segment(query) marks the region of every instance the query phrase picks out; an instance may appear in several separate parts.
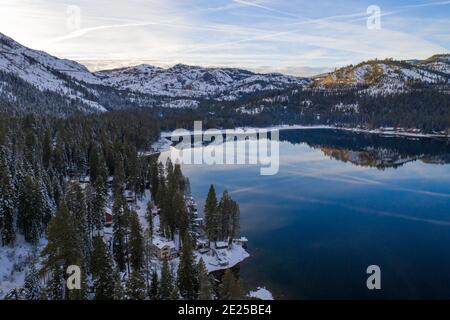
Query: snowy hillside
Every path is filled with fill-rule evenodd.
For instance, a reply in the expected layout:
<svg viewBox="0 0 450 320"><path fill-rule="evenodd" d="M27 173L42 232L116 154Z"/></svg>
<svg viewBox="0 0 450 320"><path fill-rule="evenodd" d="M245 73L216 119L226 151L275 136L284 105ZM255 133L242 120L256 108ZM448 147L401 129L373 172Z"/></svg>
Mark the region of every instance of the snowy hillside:
<svg viewBox="0 0 450 320"><path fill-rule="evenodd" d="M21 45L12 39L0 33L0 71L14 75L42 91L49 91L57 93L71 100L79 100L84 104L91 107L93 111L105 111L107 110L95 101L96 91L85 84L100 84L99 80L93 75L82 65L73 61L56 58L44 52L30 49ZM5 90L8 84L3 84Z"/></svg>
<svg viewBox="0 0 450 320"><path fill-rule="evenodd" d="M445 73L445 74L450 75L450 54L442 54L438 55L435 55L425 60L420 62L419 65L434 71Z"/></svg>
<svg viewBox="0 0 450 320"><path fill-rule="evenodd" d="M403 92L411 89L412 85L431 85L444 84L448 83L449 77L445 75L445 68L441 62L435 62L427 64L415 61L405 62L390 60L374 60L359 64L355 66L351 65L337 70L316 79L313 87L321 89L334 88L339 88L343 89L350 88L363 88L366 93L373 94L389 94Z"/></svg>

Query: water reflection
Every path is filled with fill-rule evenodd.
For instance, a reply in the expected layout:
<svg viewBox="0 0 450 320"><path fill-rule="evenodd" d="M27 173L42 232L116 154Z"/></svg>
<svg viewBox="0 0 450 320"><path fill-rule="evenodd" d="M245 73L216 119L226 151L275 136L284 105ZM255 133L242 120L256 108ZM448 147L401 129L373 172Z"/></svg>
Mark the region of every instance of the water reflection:
<svg viewBox="0 0 450 320"><path fill-rule="evenodd" d="M308 130L280 131L280 172L273 176L260 176L258 167L250 165L231 166L183 165L183 171L190 179L193 196L198 200L201 213L209 184L215 184L219 193L226 188L241 205L241 230L248 238L251 257L241 265L241 274L245 283L252 288L264 284L279 298L450 298L450 143L444 140L389 137L333 130ZM382 271L382 291L367 291L365 284L367 265L379 264ZM195 148L194 152L201 152L201 148Z"/></svg>
<svg viewBox="0 0 450 320"><path fill-rule="evenodd" d="M281 133L280 138L281 141L287 141L293 144L305 143L311 147L316 149L320 149L326 156L345 162L349 162L359 166L374 167L379 169L392 168L396 168L409 162L419 160L425 163L442 164L450 163L450 143L448 139L425 138L386 136L364 133L360 133L338 130L286 130Z"/></svg>

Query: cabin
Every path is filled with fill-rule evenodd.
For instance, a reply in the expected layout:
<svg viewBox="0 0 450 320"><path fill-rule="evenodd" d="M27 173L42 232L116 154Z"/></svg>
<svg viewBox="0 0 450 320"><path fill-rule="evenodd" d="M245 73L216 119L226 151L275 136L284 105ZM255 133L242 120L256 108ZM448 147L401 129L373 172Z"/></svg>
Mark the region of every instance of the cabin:
<svg viewBox="0 0 450 320"><path fill-rule="evenodd" d="M175 241L171 241L165 240L159 237L155 237L153 240L150 248L153 254L161 260L167 259L169 260L178 257L178 251L174 242Z"/></svg>
<svg viewBox="0 0 450 320"><path fill-rule="evenodd" d="M240 245L244 248L247 248L248 240L246 237L242 237L240 238L234 239L232 240L233 244Z"/></svg>
<svg viewBox="0 0 450 320"><path fill-rule="evenodd" d="M229 242L227 241L218 241L214 242L214 248L217 249L228 249L229 247Z"/></svg>
<svg viewBox="0 0 450 320"><path fill-rule="evenodd" d="M110 227L112 226L113 218L112 213L108 208L106 211L105 209L104 222L105 220L104 225L106 227Z"/></svg>

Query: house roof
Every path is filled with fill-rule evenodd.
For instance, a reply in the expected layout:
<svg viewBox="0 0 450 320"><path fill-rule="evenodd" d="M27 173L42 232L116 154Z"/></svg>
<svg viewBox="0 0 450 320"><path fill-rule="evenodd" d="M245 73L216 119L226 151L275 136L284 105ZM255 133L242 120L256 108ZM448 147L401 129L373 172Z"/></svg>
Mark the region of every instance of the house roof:
<svg viewBox="0 0 450 320"><path fill-rule="evenodd" d="M172 249L176 248L174 241L167 240L161 237L156 236L154 237L153 238L153 245L160 249L163 249L164 247L168 247Z"/></svg>

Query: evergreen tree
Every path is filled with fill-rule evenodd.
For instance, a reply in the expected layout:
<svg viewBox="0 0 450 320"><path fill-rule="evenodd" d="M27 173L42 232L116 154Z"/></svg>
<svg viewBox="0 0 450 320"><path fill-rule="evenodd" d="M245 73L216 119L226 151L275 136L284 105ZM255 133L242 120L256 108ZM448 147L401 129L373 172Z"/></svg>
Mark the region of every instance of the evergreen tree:
<svg viewBox="0 0 450 320"><path fill-rule="evenodd" d="M87 213L87 221L90 238L92 238L95 231L102 230L104 225L105 219L105 207L107 203L107 199L103 184L99 178L95 183L88 186L85 190L86 195Z"/></svg>
<svg viewBox="0 0 450 320"><path fill-rule="evenodd" d="M137 213L133 211L130 216L130 238L129 242L130 252L130 259L131 265L134 271L140 272L144 264L144 241L142 233L142 230Z"/></svg>
<svg viewBox="0 0 450 320"><path fill-rule="evenodd" d="M52 155L51 136L50 130L46 130L44 136L42 144L42 162L44 166L45 170L49 168Z"/></svg>
<svg viewBox="0 0 450 320"><path fill-rule="evenodd" d="M158 276L155 270L154 272L153 270L151 278L151 283L149 291L149 298L152 300L157 300L159 296L158 291L159 285L158 280Z"/></svg>
<svg viewBox="0 0 450 320"><path fill-rule="evenodd" d="M34 259L33 259L26 273L24 283L25 294L25 298L28 300L39 300L41 296L41 286L38 272L36 269Z"/></svg>
<svg viewBox="0 0 450 320"><path fill-rule="evenodd" d="M224 191L221 199L218 206L218 212L217 216L218 226L218 238L221 240L225 240L229 238L234 238L239 232L239 218L240 220L239 206L236 202L232 200L227 191Z"/></svg>
<svg viewBox="0 0 450 320"><path fill-rule="evenodd" d="M170 300L178 300L180 299L180 295L179 290L177 286L174 286L170 295Z"/></svg>
<svg viewBox="0 0 450 320"><path fill-rule="evenodd" d="M115 269L113 276L114 280L114 292L113 299L116 300L122 300L124 297L124 292L120 271L121 270Z"/></svg>
<svg viewBox="0 0 450 320"><path fill-rule="evenodd" d="M72 220L81 241L81 247L83 251L83 255L86 263L89 263L90 258L91 254L91 244L90 229L88 225L88 208L86 202L85 196L81 188L80 184L75 182L70 184L68 188L65 200L68 209Z"/></svg>
<svg viewBox="0 0 450 320"><path fill-rule="evenodd" d="M243 296L240 281L236 279L231 270L227 269L225 272L224 276L222 278L222 282L220 290L220 298L223 300L237 300L242 299Z"/></svg>
<svg viewBox="0 0 450 320"><path fill-rule="evenodd" d="M209 240L212 241L216 241L218 236L217 213L217 199L215 189L212 184L209 189L207 197L205 203L204 211L206 232Z"/></svg>
<svg viewBox="0 0 450 320"><path fill-rule="evenodd" d="M52 269L49 269L50 274L50 278L46 286L46 295L49 300L61 300L65 299L65 293L66 289L65 284L65 276L64 278L65 271L61 265L52 266Z"/></svg>
<svg viewBox="0 0 450 320"><path fill-rule="evenodd" d="M14 188L12 184L9 169L5 166L1 168L3 172L0 172L0 231L1 241L3 246L11 244L14 242L15 238L14 222L15 204Z"/></svg>
<svg viewBox="0 0 450 320"><path fill-rule="evenodd" d="M37 243L42 231L42 225L41 223L43 214L42 201L41 195L38 184L34 179L34 178L31 174L26 176L24 180L19 187L19 197L18 202L19 206L18 211L18 219L17 223L20 230L23 233L25 240L31 243Z"/></svg>
<svg viewBox="0 0 450 320"><path fill-rule="evenodd" d="M124 271L126 267L127 259L127 244L126 237L127 239L128 217L128 208L123 194L119 191L114 194L114 201L112 213L113 215L113 249L114 259L120 271Z"/></svg>
<svg viewBox="0 0 450 320"><path fill-rule="evenodd" d="M78 231L75 225L64 202L60 206L56 214L49 223L47 230L47 235L48 243L41 253L44 258L43 265L43 271L46 273L51 272L51 279L49 285L50 290L49 295L49 299L60 299L63 297L69 298L68 292L64 292L65 285L64 276L68 266L73 265L83 266L83 252L81 247L81 243Z"/></svg>
<svg viewBox="0 0 450 320"><path fill-rule="evenodd" d="M94 237L93 245L93 249L91 263L91 270L93 285L93 289L95 296L95 300L112 300L114 297L114 278L111 273L112 267L112 263L110 255L108 254L106 246L103 240L100 236Z"/></svg>
<svg viewBox="0 0 450 320"><path fill-rule="evenodd" d="M190 222L188 214L186 207L184 198L180 191L177 191L172 198L172 211L171 209L172 214L170 220L170 226L171 234L174 235L178 227L180 235L182 238L186 235L189 228L189 224Z"/></svg>
<svg viewBox="0 0 450 320"><path fill-rule="evenodd" d="M212 284L212 280L209 274L208 273L204 262L202 258L200 260L197 267L198 268L199 288L198 299L201 300L212 300L214 296L213 286Z"/></svg>
<svg viewBox="0 0 450 320"><path fill-rule="evenodd" d="M89 154L89 172L90 180L92 183L96 182L98 177L99 177L100 171L100 164L99 157L95 143L91 146Z"/></svg>
<svg viewBox="0 0 450 320"><path fill-rule="evenodd" d="M244 294L242 288L241 283L239 279L237 279L231 288L231 300L241 300L244 298Z"/></svg>
<svg viewBox="0 0 450 320"><path fill-rule="evenodd" d="M129 299L134 300L144 300L146 297L146 286L145 281L140 271L138 270L133 270L128 280L127 285L127 294Z"/></svg>
<svg viewBox="0 0 450 320"><path fill-rule="evenodd" d="M121 154L117 154L116 157L114 168L113 192L113 194L120 192L123 193L125 178L124 163L123 158Z"/></svg>
<svg viewBox="0 0 450 320"><path fill-rule="evenodd" d="M159 181L158 166L157 161L151 161L149 167L150 185L151 189L150 187L152 198L152 199L156 199L156 198L158 191Z"/></svg>
<svg viewBox="0 0 450 320"><path fill-rule="evenodd" d="M193 300L197 298L198 288L198 281L197 270L195 264L194 257L192 249L191 242L188 235L186 235L183 240L182 249L179 266L177 274L177 283L181 296L185 299L189 300Z"/></svg>
<svg viewBox="0 0 450 320"><path fill-rule="evenodd" d="M164 259L161 271L161 277L160 284L158 292L159 292L159 298L162 300L166 300L170 299L170 296L173 289L173 277L170 269L169 264L167 259Z"/></svg>

